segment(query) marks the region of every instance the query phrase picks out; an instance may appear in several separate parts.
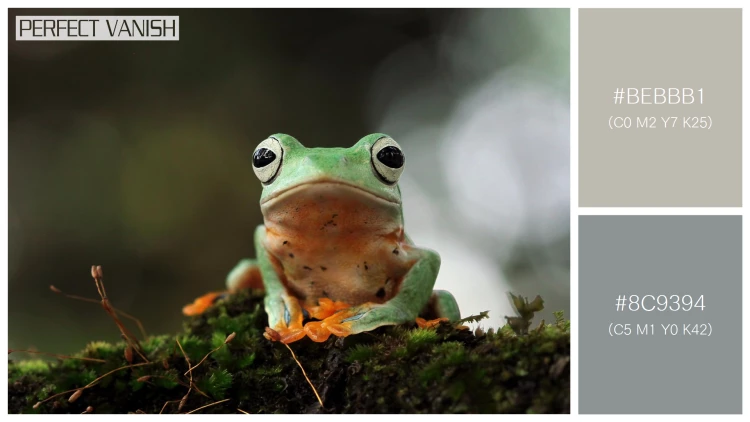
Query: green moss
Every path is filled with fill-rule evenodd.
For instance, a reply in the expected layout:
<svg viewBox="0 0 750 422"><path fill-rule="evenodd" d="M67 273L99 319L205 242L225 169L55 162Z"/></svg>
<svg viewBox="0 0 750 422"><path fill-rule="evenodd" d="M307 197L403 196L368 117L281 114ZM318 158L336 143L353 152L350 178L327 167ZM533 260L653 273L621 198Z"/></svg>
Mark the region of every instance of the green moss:
<svg viewBox="0 0 750 422"><path fill-rule="evenodd" d="M201 378L198 382L199 388L207 394L216 399L224 399L227 390L231 387L233 378L231 374L225 369L217 369L212 371L211 371L209 376Z"/></svg>
<svg viewBox="0 0 750 422"><path fill-rule="evenodd" d="M375 350L371 346L364 344L357 344L350 348L348 352L347 359L348 362L352 362L356 361L365 362L371 357L375 355Z"/></svg>
<svg viewBox="0 0 750 422"><path fill-rule="evenodd" d="M79 399L70 404L67 393L34 408L34 404L55 394L84 386L99 376L127 365L124 355L125 343L92 342L78 355L107 360L103 362L67 360L46 363L39 360L9 362L9 412L14 413L80 413L90 405L96 413L159 412L168 401L164 413L186 412L222 399L229 401L203 409L200 413L237 413L237 408L252 413L563 413L569 411L569 322L556 313L554 323L530 328L527 335L518 335L510 325L479 335L444 324L431 329L419 329L412 324L396 327L384 327L369 333L315 343L306 339L290 345L325 404L323 410L298 365L284 345L265 340L262 336L267 320L262 307L262 294L244 291L223 301L203 315L186 321L183 332L173 335L152 336L140 343L151 364L116 371L84 391ZM519 301L523 308L521 328L531 319L534 302ZM195 384L180 410L178 404L188 390L191 375ZM176 340L178 339L194 368L190 371ZM229 344L223 342L232 331L236 335ZM208 353L217 348L205 361L195 367ZM144 363L140 357L135 356L134 364Z"/></svg>
<svg viewBox="0 0 750 422"><path fill-rule="evenodd" d="M110 358L117 353L123 351L115 344L109 343L102 341L94 341L89 343L82 352L80 356L84 357L102 359L106 359Z"/></svg>
<svg viewBox="0 0 750 422"><path fill-rule="evenodd" d="M431 329L423 329L420 328L406 331L405 339L408 347L412 349L416 349L420 348L424 345L431 344L438 340L438 336L435 330Z"/></svg>
<svg viewBox="0 0 750 422"><path fill-rule="evenodd" d="M32 359L30 360L23 360L14 362L13 367L15 376L18 377L26 375L37 375L44 374L48 373L50 369L48 362L38 359Z"/></svg>

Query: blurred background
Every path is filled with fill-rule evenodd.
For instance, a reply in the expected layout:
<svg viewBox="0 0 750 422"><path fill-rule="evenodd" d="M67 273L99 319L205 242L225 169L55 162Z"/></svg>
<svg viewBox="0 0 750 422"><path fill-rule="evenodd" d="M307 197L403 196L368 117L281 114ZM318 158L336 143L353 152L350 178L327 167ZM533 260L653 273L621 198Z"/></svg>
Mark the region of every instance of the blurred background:
<svg viewBox="0 0 750 422"><path fill-rule="evenodd" d="M107 290L113 305L140 318L150 333L176 332L184 321L180 308L204 292L223 288L226 274L241 257L254 257L253 229L262 222L258 204L261 187L250 166L254 146L274 132L290 133L308 147L348 147L370 132L386 132L399 142L408 158L401 181L406 229L416 244L438 250L443 260L436 287L453 291L465 316L489 310L491 318L480 323L485 328L500 326L513 312L505 293L544 297L547 309L537 318L551 320L553 310L569 311L569 11L537 9L421 10L330 9L310 10L101 10L11 10L9 14L9 347L71 354L93 340L118 340L118 330L98 305L69 300L49 290L50 284L69 294L98 298L90 273L91 264L103 265ZM180 15L179 42L13 42L15 15Z"/></svg>

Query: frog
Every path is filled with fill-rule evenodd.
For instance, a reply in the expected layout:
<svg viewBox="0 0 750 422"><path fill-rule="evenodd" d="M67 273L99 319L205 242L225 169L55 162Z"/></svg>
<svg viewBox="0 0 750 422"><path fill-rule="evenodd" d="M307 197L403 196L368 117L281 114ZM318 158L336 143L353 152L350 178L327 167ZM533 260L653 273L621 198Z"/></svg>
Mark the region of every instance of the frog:
<svg viewBox="0 0 750 422"><path fill-rule="evenodd" d="M288 344L307 337L314 342L324 342L331 336L344 337L374 330L379 327L415 322L421 327L432 327L444 321L453 323L460 319L459 307L453 295L445 290L434 289L441 262L439 254L433 250L416 246L404 230L404 223L401 192L398 182L405 166L405 156L399 144L389 135L376 133L365 136L349 148L307 148L294 137L280 133L269 136L258 145L251 156L253 169L262 186L260 205L263 221L254 232L255 259L243 258L229 273L226 279L226 290L210 292L183 308L184 315L199 315L219 300L242 289L265 289L264 306L269 319L264 335L267 339Z"/></svg>

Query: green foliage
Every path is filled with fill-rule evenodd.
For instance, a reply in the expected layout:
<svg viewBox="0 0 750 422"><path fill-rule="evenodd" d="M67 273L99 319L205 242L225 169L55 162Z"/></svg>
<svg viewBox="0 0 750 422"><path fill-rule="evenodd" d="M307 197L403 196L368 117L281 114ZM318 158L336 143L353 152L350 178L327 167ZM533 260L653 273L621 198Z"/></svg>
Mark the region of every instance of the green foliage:
<svg viewBox="0 0 750 422"><path fill-rule="evenodd" d="M215 399L219 400L224 398L227 390L231 387L233 378L231 374L225 369L217 369L210 372L208 378L204 377L198 381L200 389Z"/></svg>
<svg viewBox="0 0 750 422"><path fill-rule="evenodd" d="M508 293L510 299L513 306L519 315L518 317L507 317L506 315L507 324L516 334L521 335L527 334L532 320L536 312L539 312L544 309L544 301L538 294L532 302L529 302L527 298Z"/></svg>
<svg viewBox="0 0 750 422"><path fill-rule="evenodd" d="M81 354L84 357L102 359L108 359L121 351L116 344L109 343L102 341L93 341L87 345Z"/></svg>
<svg viewBox="0 0 750 422"><path fill-rule="evenodd" d="M39 359L34 359L30 360L24 360L15 362L13 366L16 376L30 375L34 375L45 374L49 372L49 366L47 362Z"/></svg>
<svg viewBox="0 0 750 422"><path fill-rule="evenodd" d="M162 335L149 337L141 343L150 364L117 370L128 364L124 356L125 343L92 342L78 355L107 361L97 362L68 359L49 363L37 360L9 362L9 408L11 413L81 413L90 405L95 413L160 412L165 404L164 413L183 413L225 399L229 401L202 409L199 413L237 413L237 409L255 413L569 413L569 323L561 313L555 313L554 324L543 324L519 336L511 325L479 334L444 323L429 329L416 328L414 324L383 328L342 339L331 337L326 343L315 343L306 339L290 345L325 404L324 410L320 407L313 391L286 347L266 340L261 336L268 319L262 310L262 295L255 292L242 292L221 302L201 316L186 321L184 331L176 336ZM72 404L67 393L33 408L35 403L67 390L80 388L109 371L115 371L84 391ZM522 307L526 316L539 305L523 300ZM464 322L482 320L486 313L467 318ZM177 341L181 344L193 369L188 372L189 367ZM133 364L143 364L141 358L135 355ZM225 344L229 333L236 333L231 341ZM189 390L187 398L180 409L179 403ZM191 375L194 382L193 388L189 389Z"/></svg>

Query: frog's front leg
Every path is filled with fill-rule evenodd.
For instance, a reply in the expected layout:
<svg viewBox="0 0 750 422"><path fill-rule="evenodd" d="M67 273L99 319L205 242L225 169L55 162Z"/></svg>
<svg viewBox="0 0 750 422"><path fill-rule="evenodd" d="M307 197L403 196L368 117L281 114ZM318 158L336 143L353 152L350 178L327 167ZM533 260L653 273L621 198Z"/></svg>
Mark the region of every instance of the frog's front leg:
<svg viewBox="0 0 750 422"><path fill-rule="evenodd" d="M264 335L267 339L284 343L290 343L304 338L306 334L303 325L304 313L297 298L284 294L273 297L267 295L264 301L265 308L269 318L269 324Z"/></svg>
<svg viewBox="0 0 750 422"><path fill-rule="evenodd" d="M261 225L255 231L255 245L257 257L257 263L266 293L264 301L265 310L268 316L268 326L264 335L267 339L284 343L291 343L305 337L305 332L303 326L304 312L298 299L287 292L277 272L278 265L274 265L274 258L266 250L264 242L266 234L265 226Z"/></svg>
<svg viewBox="0 0 750 422"><path fill-rule="evenodd" d="M319 331L326 330L337 336L344 337L349 335L372 330L381 326L390 325L395 325L414 320L427 303L433 293L432 289L435 283L440 265L440 256L431 250L415 248L411 251L420 257L405 275L397 294L384 304L366 303L339 311L321 322L306 329L311 339L318 341L315 337L322 338Z"/></svg>

